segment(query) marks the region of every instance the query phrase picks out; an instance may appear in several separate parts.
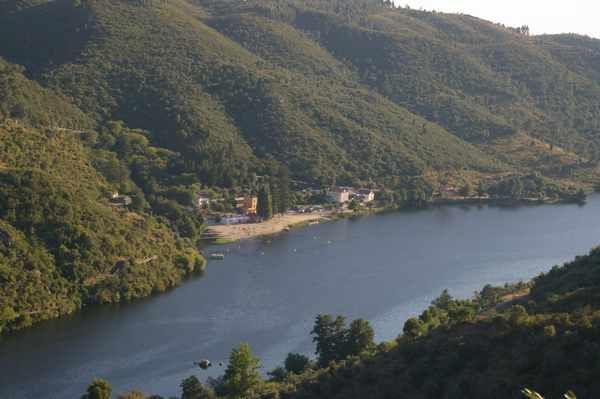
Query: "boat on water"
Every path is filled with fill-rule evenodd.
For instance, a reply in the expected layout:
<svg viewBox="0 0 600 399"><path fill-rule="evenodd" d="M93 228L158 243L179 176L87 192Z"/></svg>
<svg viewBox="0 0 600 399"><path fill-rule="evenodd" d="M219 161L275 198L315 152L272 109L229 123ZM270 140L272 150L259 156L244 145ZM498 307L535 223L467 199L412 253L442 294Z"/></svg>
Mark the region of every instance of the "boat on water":
<svg viewBox="0 0 600 399"><path fill-rule="evenodd" d="M215 260L224 260L225 256L224 253L218 252L214 252L216 253L211 253L209 256L210 259Z"/></svg>

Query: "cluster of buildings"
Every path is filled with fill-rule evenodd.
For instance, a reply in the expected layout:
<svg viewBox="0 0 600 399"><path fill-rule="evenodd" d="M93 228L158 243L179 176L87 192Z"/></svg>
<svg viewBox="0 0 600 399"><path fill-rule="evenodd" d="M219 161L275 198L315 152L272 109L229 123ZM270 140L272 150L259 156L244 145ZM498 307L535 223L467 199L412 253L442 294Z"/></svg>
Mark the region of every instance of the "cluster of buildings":
<svg viewBox="0 0 600 399"><path fill-rule="evenodd" d="M255 196L243 196L235 198L235 207L239 214L250 216L255 216L257 213L258 198ZM208 194L204 193L200 193L197 198L197 208L204 209L208 208L211 202L211 199Z"/></svg>
<svg viewBox="0 0 600 399"><path fill-rule="evenodd" d="M218 217L218 223L223 224L236 224L253 222L257 220L257 213L258 197L249 195L237 197L235 199L235 208L238 213L232 214L224 214ZM223 202L223 199L211 199L207 193L200 193L197 198L196 204L199 209L207 210L212 202L218 203L219 202Z"/></svg>
<svg viewBox="0 0 600 399"><path fill-rule="evenodd" d="M363 203L369 203L375 201L375 192L370 189L357 189L350 187L336 187L327 191L327 195L330 200L338 204L344 204L353 200Z"/></svg>

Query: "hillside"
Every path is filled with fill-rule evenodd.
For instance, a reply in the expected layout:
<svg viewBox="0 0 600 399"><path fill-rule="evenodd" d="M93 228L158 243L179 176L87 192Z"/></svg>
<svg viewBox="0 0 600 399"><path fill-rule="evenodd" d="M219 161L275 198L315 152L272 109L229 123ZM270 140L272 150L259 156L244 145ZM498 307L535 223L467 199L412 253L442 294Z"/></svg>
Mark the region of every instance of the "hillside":
<svg viewBox="0 0 600 399"><path fill-rule="evenodd" d="M111 187L92 165L88 151L82 144L81 136L92 134L58 125L81 129L92 124L81 112L61 97L28 80L20 73L20 69L1 61L0 82L4 90L0 110L11 117L0 123L0 333L20 329L42 320L70 313L86 305L97 303L109 303L138 298L173 287L184 277L203 268L205 262L190 243L183 240L169 228L167 224L143 213L124 212L110 203Z"/></svg>
<svg viewBox="0 0 600 399"><path fill-rule="evenodd" d="M323 369L305 372L302 376L294 376L279 386L280 398L383 398L400 397L423 398L522 398L520 391L527 386L552 398L557 398L570 389L580 398L595 398L600 392L600 385L597 379L598 367L600 312L599 291L600 251L596 248L588 255L536 277L528 286L497 288L487 286L470 301L457 301L443 293L418 319L409 319L396 342L383 345L373 354L347 360Z"/></svg>
<svg viewBox="0 0 600 399"><path fill-rule="evenodd" d="M16 0L4 0L9 11L0 18L0 54L25 67L28 76L66 95L99 125L121 119L126 127L147 130L150 144L182 155L181 168L198 182L210 185L229 186L252 184L253 173L265 173L265 161L273 158L287 165L295 177L329 184L334 176L341 182L387 182L391 176L421 176L431 170L470 170L484 175L508 172L530 172L538 166L519 162L495 151L494 143L524 133L548 145L545 151L550 158L555 145L580 157L578 164L565 164L565 170L583 169L587 185L595 179L600 85L593 79L597 67L590 61L576 68L560 57L553 41L525 37L500 26L470 17L391 8L375 1L337 2L315 1L195 1L146 2L98 0L27 3ZM50 30L20 30L26 20L34 26L51 26ZM548 177L571 180L569 171Z"/></svg>

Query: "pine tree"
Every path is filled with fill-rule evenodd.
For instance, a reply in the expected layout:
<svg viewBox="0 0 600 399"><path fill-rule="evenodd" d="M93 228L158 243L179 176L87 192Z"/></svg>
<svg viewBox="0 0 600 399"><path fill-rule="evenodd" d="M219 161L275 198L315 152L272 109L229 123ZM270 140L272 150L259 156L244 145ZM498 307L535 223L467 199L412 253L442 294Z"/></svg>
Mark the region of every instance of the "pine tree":
<svg viewBox="0 0 600 399"><path fill-rule="evenodd" d="M259 370L261 361L253 356L250 346L246 343L242 343L239 347L232 350L229 361L229 364L225 373L224 380L227 390L229 398L238 399L244 399L256 397L259 390L262 384L261 376Z"/></svg>
<svg viewBox="0 0 600 399"><path fill-rule="evenodd" d="M277 209L278 213L285 213L289 209L290 205L290 180L288 168L282 164L279 169L277 179L278 190L278 194L277 203L278 201Z"/></svg>
<svg viewBox="0 0 600 399"><path fill-rule="evenodd" d="M272 218L273 214L272 197L268 186L263 186L259 191L258 195L257 212L258 216L259 216L265 220L268 220Z"/></svg>
<svg viewBox="0 0 600 399"><path fill-rule="evenodd" d="M84 399L110 399L112 395L112 389L109 383L105 380L100 379L96 379L88 386L87 391L81 398Z"/></svg>

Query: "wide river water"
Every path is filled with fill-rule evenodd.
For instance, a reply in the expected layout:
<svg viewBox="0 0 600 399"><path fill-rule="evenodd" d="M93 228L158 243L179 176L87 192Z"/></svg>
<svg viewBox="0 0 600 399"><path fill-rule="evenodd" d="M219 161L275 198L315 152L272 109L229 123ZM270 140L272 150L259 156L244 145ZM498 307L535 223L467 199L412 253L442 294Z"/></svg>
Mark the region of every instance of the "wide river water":
<svg viewBox="0 0 600 399"><path fill-rule="evenodd" d="M225 261L211 261L204 276L187 282L169 293L127 305L93 308L64 319L48 322L0 341L0 398L79 398L94 376L108 379L117 393L135 388L165 396L178 394L180 380L192 374L202 377L219 375L225 370L217 367L203 373L191 363L202 358L225 362L232 347L243 341L248 342L263 362L265 372L281 363L288 352L312 353L314 349L309 335L315 316L320 313L342 314L350 318L364 318L371 321L379 341L395 338L408 317L419 313L446 287L454 296L467 297L487 283L498 284L528 279L549 268L584 253L600 242L600 196L592 196L587 205L552 205L510 208L488 207L442 207L419 211L393 213L327 223L284 234L272 240L257 239L221 247L226 253Z"/></svg>

